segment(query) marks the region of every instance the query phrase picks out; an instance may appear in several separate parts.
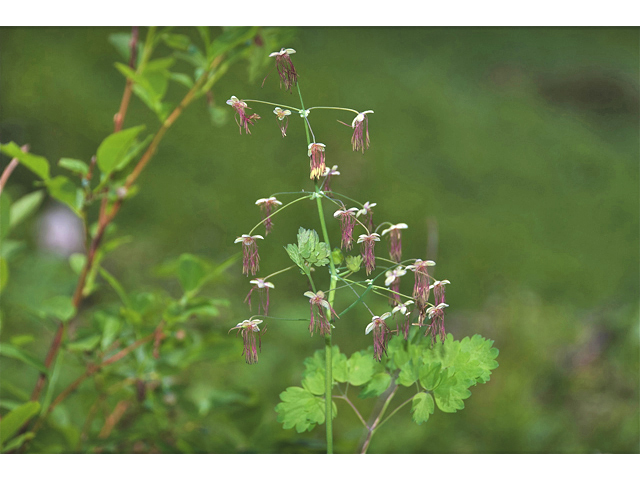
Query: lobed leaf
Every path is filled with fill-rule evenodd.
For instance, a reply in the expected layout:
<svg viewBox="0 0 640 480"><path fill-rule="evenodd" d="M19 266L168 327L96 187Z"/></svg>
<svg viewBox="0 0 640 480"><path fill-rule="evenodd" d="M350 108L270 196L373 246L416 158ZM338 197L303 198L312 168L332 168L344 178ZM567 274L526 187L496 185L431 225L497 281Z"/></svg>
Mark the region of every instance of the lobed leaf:
<svg viewBox="0 0 640 480"><path fill-rule="evenodd" d="M325 409L324 398L316 396L305 389L298 387L288 387L285 391L280 394L281 403L276 406L275 410L278 414L277 419L285 429L295 428L298 433L312 430L316 424L322 424L325 420ZM335 403L332 402L332 417L337 416L337 409Z"/></svg>
<svg viewBox="0 0 640 480"><path fill-rule="evenodd" d="M432 396L428 393L424 392L420 392L413 397L412 402L412 407L411 411L413 420L419 425L427 421L430 415L434 413L434 400Z"/></svg>

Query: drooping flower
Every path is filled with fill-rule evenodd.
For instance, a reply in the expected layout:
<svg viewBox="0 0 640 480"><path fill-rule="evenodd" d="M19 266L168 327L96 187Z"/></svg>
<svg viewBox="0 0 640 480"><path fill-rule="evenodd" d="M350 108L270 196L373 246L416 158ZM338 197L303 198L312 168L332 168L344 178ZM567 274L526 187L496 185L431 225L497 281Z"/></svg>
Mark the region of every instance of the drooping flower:
<svg viewBox="0 0 640 480"><path fill-rule="evenodd" d="M424 261L418 258L415 263L406 268L415 272L415 280L413 294L419 313L419 325L422 325L425 318L426 319L428 302L430 291L430 277L428 273L428 266L435 266L435 262L428 260Z"/></svg>
<svg viewBox="0 0 640 480"><path fill-rule="evenodd" d="M364 216L368 216L368 226L369 230L373 230L373 220L372 222L373 211L372 209L378 204L374 203L370 203L368 200L363 206L363 208L358 211L357 217Z"/></svg>
<svg viewBox="0 0 640 480"><path fill-rule="evenodd" d="M390 301L391 304L396 305L400 303L399 289L400 287L400 278L406 274L406 269L401 266L399 266L394 269L386 271L385 274L386 278L385 281L385 285L390 287L393 292Z"/></svg>
<svg viewBox="0 0 640 480"><path fill-rule="evenodd" d="M334 165L332 168L326 167L324 173L321 175L326 178L323 185L323 191L328 192L332 191L331 190L330 185L331 177L334 176L338 176L341 174L338 170L338 166Z"/></svg>
<svg viewBox="0 0 640 480"><path fill-rule="evenodd" d="M363 154L370 144L368 128L368 119L367 114L374 113L371 109L357 114L351 124L353 132L351 143L352 143L353 151L361 150Z"/></svg>
<svg viewBox="0 0 640 480"><path fill-rule="evenodd" d="M244 344L243 353L246 359L246 363L250 364L254 364L258 362L258 351L261 350L261 337L264 332L266 332L266 328L261 332L258 326L263 320L244 320L243 322L239 323L228 331L231 332L231 330L238 329L237 335L241 332Z"/></svg>
<svg viewBox="0 0 640 480"><path fill-rule="evenodd" d="M308 147L308 155L310 158L310 177L313 181L313 179L319 179L325 171L325 151L326 145L322 143L311 143Z"/></svg>
<svg viewBox="0 0 640 480"><path fill-rule="evenodd" d="M449 306L445 303L441 303L427 309L427 312L430 323L425 332L425 336L430 335L432 340L433 345L436 341L437 337L444 343L446 336L444 324L444 308Z"/></svg>
<svg viewBox="0 0 640 480"><path fill-rule="evenodd" d="M248 304L251 311L251 304L252 296L253 292L257 290L259 294L258 314L260 314L261 307L264 315L268 315L269 301L269 289L275 288L273 283L269 282L265 282L263 278L255 278L249 282L254 285L250 290L248 294L245 299L245 302Z"/></svg>
<svg viewBox="0 0 640 480"><path fill-rule="evenodd" d="M400 262L402 254L401 235L400 229L407 229L408 225L404 223L399 223L388 228L384 230L381 234L383 236L389 232L390 246L389 250L390 258L395 262Z"/></svg>
<svg viewBox="0 0 640 480"><path fill-rule="evenodd" d="M256 239L265 239L260 235L251 236L244 233L241 237L237 237L234 243L242 242L243 248L243 274L249 275L249 273L254 276L259 269L259 260L258 249Z"/></svg>
<svg viewBox="0 0 640 480"><path fill-rule="evenodd" d="M375 255L374 250L375 246L375 242L380 241L379 234L373 233L368 235L364 234L359 236L357 243L362 243L362 247L361 251L362 257L365 265L367 276L375 269Z"/></svg>
<svg viewBox="0 0 640 480"><path fill-rule="evenodd" d="M389 328L386 324L384 320L392 314L388 312L380 316L376 316L372 317L372 322L368 324L365 330L365 334L373 333L374 355L375 360L380 361L382 356L386 351L387 344L392 334Z"/></svg>
<svg viewBox="0 0 640 480"><path fill-rule="evenodd" d="M445 286L451 283L447 280L443 280L441 281L437 281L433 283L430 287L434 292L434 304L445 304Z"/></svg>
<svg viewBox="0 0 640 480"><path fill-rule="evenodd" d="M271 232L273 224L271 217L272 211L278 206L282 205L282 202L278 201L275 196L272 196L268 198L263 198L256 201L255 204L260 206L263 213L263 218L265 226L265 235L267 235Z"/></svg>
<svg viewBox="0 0 640 480"><path fill-rule="evenodd" d="M410 300L409 301L399 304L392 309L392 314L401 313L402 321L398 324L397 328L398 332L402 331L405 340L408 338L409 330L411 323L409 319L411 312L408 307L414 303L414 301Z"/></svg>
<svg viewBox="0 0 640 480"><path fill-rule="evenodd" d="M292 91L292 87L297 83L297 73L289 55L296 53L295 49L289 48L283 48L278 52L274 52L269 55L269 57L276 57L276 68L280 77L280 88L284 84L286 90Z"/></svg>
<svg viewBox="0 0 640 480"><path fill-rule="evenodd" d="M289 121L288 116L292 114L290 110L283 110L279 107L276 107L273 112L277 116L279 127L281 131L283 137L285 137Z"/></svg>
<svg viewBox="0 0 640 480"><path fill-rule="evenodd" d="M246 133L250 134L249 125L253 125L255 121L261 118L258 114L255 113L248 116L244 109L250 109L245 102L240 100L237 97L233 96L228 100L226 102L227 104L233 107L236 113L235 116L236 122L240 128L240 134L242 134L242 129L244 128Z"/></svg>
<svg viewBox="0 0 640 480"><path fill-rule="evenodd" d="M324 296L324 292L319 290L316 294L311 291L304 292L304 295L309 298L311 314L309 328L311 335L315 332L319 331L321 335L326 335L330 333L331 329L330 319L334 317L338 318L338 316ZM330 312L328 320L326 310Z"/></svg>
<svg viewBox="0 0 640 480"><path fill-rule="evenodd" d="M352 235L356 220L356 216L357 208L346 209L343 207L334 213L334 218L339 218L341 223L341 248L348 250L352 249L352 242L353 240Z"/></svg>

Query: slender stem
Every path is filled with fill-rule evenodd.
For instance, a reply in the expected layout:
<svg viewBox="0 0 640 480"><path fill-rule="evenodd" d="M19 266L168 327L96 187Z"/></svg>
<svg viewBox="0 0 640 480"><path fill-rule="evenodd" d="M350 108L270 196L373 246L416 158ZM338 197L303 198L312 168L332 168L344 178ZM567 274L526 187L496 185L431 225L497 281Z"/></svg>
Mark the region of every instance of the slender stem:
<svg viewBox="0 0 640 480"><path fill-rule="evenodd" d="M319 109L336 110L337 110L347 111L352 112L357 114L361 113L356 110L348 108L341 107L337 107L317 106L313 106L315 107L311 107L307 110Z"/></svg>
<svg viewBox="0 0 640 480"><path fill-rule="evenodd" d="M118 113L114 117L114 132L120 131L124 122L125 116L132 93L133 81L131 78L127 78L125 89L123 95ZM138 35L138 27L132 27L132 37L129 45L131 50L130 54L129 67L133 70L136 64L136 62ZM145 43L145 49L148 47ZM148 44L149 37L147 41ZM150 35L151 37L151 30Z"/></svg>
<svg viewBox="0 0 640 480"><path fill-rule="evenodd" d="M17 158L13 158L5 168L0 178L0 195L4 189L4 187L13 171L17 166L19 164L19 160ZM26 153L29 149L29 145L23 145L21 148L22 151Z"/></svg>
<svg viewBox="0 0 640 480"><path fill-rule="evenodd" d="M265 104L283 108L293 110L297 112L304 111L304 109L300 109L293 107L289 106L265 101L250 99L242 99L243 102L252 102Z"/></svg>
<svg viewBox="0 0 640 480"><path fill-rule="evenodd" d="M364 419L358 410L352 402L345 394L341 395L334 395L333 398L337 398L345 400L351 407L354 411L358 417L365 428L369 429L369 427Z"/></svg>
<svg viewBox="0 0 640 480"><path fill-rule="evenodd" d="M384 414L396 392L398 388L398 384L395 384L392 391L388 396L383 406L375 420L370 428L362 448L361 453L365 454L370 444L371 439L377 428L381 418Z"/></svg>
<svg viewBox="0 0 640 480"><path fill-rule="evenodd" d="M333 385L332 362L332 349L331 332L325 336L325 414L326 430L327 454L333 454L333 441L332 420L333 408L332 393ZM326 226L319 187L316 180L315 186L316 200L324 241L331 253L330 242ZM338 277L332 255L329 255L331 280L328 300L330 307L327 312L328 318L331 319L331 310L333 306L335 295L335 288ZM307 144L311 143L309 133L310 126L305 116L305 131L307 139ZM299 94L302 110L305 111L304 104L299 86L299 82L296 82L297 89Z"/></svg>
<svg viewBox="0 0 640 480"><path fill-rule="evenodd" d="M378 430L384 423L394 415L402 408L411 401L412 401L415 395L413 396L412 396L397 407L384 419L376 426L375 430ZM371 434L375 433L375 431Z"/></svg>

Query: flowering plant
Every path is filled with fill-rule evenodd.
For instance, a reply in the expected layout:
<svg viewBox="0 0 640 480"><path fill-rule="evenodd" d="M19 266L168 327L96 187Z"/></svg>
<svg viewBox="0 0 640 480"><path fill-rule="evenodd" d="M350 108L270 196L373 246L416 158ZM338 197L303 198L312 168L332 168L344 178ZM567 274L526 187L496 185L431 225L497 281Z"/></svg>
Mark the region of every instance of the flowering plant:
<svg viewBox="0 0 640 480"><path fill-rule="evenodd" d="M306 135L306 151L309 162L309 177L313 182L313 191L287 192L298 197L286 203L272 195L256 201L263 213L263 219L248 232L235 240L243 245L243 274L255 276L260 269L257 238L264 244L267 240L254 232L264 224L265 238L273 229L272 217L305 200L315 203L322 239L316 230L299 227L297 241L284 247L293 264L265 277L252 279L246 302L250 304L252 294L257 288L266 299L261 301L258 313L236 325L244 341L243 351L247 364L257 363L262 333L257 324L284 320L269 315L269 291L275 284L265 280L296 269L306 277L300 288L300 296L306 296L310 305L309 333L323 335L326 347L305 360L302 387L289 387L280 396L282 402L277 405L278 420L287 428L295 428L299 432L313 429L315 425L326 423L326 453L333 453L333 419L338 413L333 399L341 399L351 407L362 423L366 433L359 450L365 454L373 436L383 424L404 406L410 403L413 420L419 424L427 421L436 404L442 412L455 412L463 407L471 386L488 381L498 353L492 342L478 335L458 341L445 332L445 288L451 282L433 278L430 269L436 263L430 260L402 258L401 232L409 227L407 223L373 222L373 209L377 204L369 201L361 203L333 189L334 177L340 175L337 165L326 167L326 156L331 147L318 141L310 120L311 112L322 109L355 114L350 123L340 122L352 129L351 148L364 154L370 146L369 117L375 111L336 107L305 107L296 70L290 56L297 52L289 47L269 55L275 59L281 87L290 92L297 91L300 102L300 108L259 100L231 98L227 102L235 111L240 133L248 133L261 117L248 106L262 103L272 107L283 138L295 113L302 119ZM332 331L343 323L362 320L346 315L357 306L369 312L363 318L372 320L363 329L365 335L371 334L372 344L368 350L353 353L349 358L332 341ZM374 421L367 422L348 394L349 385L361 387L360 398L381 397L380 407L373 414ZM341 226L340 248L332 248L325 210L327 204L334 210L333 217ZM386 414L400 386L414 387L418 390ZM388 311L375 312L370 293L388 298ZM339 313L335 309L337 293L345 295L352 303ZM402 280L409 271L413 272L413 287L409 293L403 293ZM388 256L380 253L383 239L388 240ZM354 249L354 243L360 246L360 253L344 256Z"/></svg>

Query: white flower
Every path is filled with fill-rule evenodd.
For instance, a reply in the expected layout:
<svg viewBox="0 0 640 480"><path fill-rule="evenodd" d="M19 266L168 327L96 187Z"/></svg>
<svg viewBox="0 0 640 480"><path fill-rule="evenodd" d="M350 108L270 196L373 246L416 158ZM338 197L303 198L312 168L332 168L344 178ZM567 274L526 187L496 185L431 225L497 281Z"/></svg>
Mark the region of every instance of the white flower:
<svg viewBox="0 0 640 480"><path fill-rule="evenodd" d="M398 223L400 224L393 225L390 227L382 231L381 236L383 236L388 233L394 230L405 229L409 228L407 227L409 226L405 223Z"/></svg>
<svg viewBox="0 0 640 480"><path fill-rule="evenodd" d="M367 201L363 206L363 208L358 212L357 216L364 215L369 214L367 213L372 213L372 208L376 206L378 204L374 203L371 203Z"/></svg>
<svg viewBox="0 0 640 480"><path fill-rule="evenodd" d="M325 150L326 146L325 144L321 143L310 143L308 146L308 156L312 156L313 151L319 151L321 152Z"/></svg>
<svg viewBox="0 0 640 480"><path fill-rule="evenodd" d="M250 245L254 243L255 243L255 239L263 239L265 238L260 235L256 235L252 236L247 234L243 234L241 237L237 237L234 243L238 243L242 241L243 245Z"/></svg>
<svg viewBox="0 0 640 480"><path fill-rule="evenodd" d="M284 120L286 116L287 116L291 115L291 111L287 109L288 110L283 110L279 107L276 107L273 112L278 118L280 120Z"/></svg>
<svg viewBox="0 0 640 480"><path fill-rule="evenodd" d="M328 301L324 299L324 295L323 291L319 290L316 294L310 291L305 292L304 295L310 299L310 303L322 306L327 309L331 309L330 305Z"/></svg>
<svg viewBox="0 0 640 480"><path fill-rule="evenodd" d="M437 264L433 261L429 260L424 261L420 259L417 259L414 264L407 267L406 266L407 270L415 271L415 269L419 267L424 265L429 266L434 266Z"/></svg>
<svg viewBox="0 0 640 480"><path fill-rule="evenodd" d="M450 281L446 280L441 280L443 281L436 281L431 285L428 287L431 289L433 289L440 285L445 285L450 284Z"/></svg>
<svg viewBox="0 0 640 480"><path fill-rule="evenodd" d="M258 319L256 320L244 320L243 322L239 323L234 327L230 330L237 329L249 329L255 332L260 331L258 325L264 321Z"/></svg>
<svg viewBox="0 0 640 480"><path fill-rule="evenodd" d="M255 284L258 288L262 289L263 288L275 288L274 284L270 282L265 282L263 278L257 278L250 281L251 284Z"/></svg>
<svg viewBox="0 0 640 480"><path fill-rule="evenodd" d="M360 123L364 121L366 115L370 113L374 113L375 112L371 110L367 110L367 111L362 112L357 115L352 122L351 126L354 127L358 123Z"/></svg>
<svg viewBox="0 0 640 480"><path fill-rule="evenodd" d="M406 274L406 269L402 268L404 267L399 266L392 270L386 271L384 276L388 277L385 280L385 285L388 286L392 284L396 279Z"/></svg>
<svg viewBox="0 0 640 480"><path fill-rule="evenodd" d="M231 96L231 98L225 102L229 105L234 107L237 105L242 107L245 108L247 107L247 104L244 102L240 100L235 96Z"/></svg>
<svg viewBox="0 0 640 480"><path fill-rule="evenodd" d="M265 204L278 205L282 205L282 202L278 201L273 195L272 197L259 199L255 203L256 205Z"/></svg>
<svg viewBox="0 0 640 480"><path fill-rule="evenodd" d="M408 309L409 305L415 303L411 300L410 300L393 308L392 313L393 315L397 312L401 312L403 315L407 315L409 311Z"/></svg>
<svg viewBox="0 0 640 480"><path fill-rule="evenodd" d="M380 316L376 316L372 317L372 321L365 329L365 334L369 334L374 328L376 326L384 322L384 320L390 316L391 316L391 312L387 312Z"/></svg>
<svg viewBox="0 0 640 480"><path fill-rule="evenodd" d="M441 303L436 306L429 307L427 310L428 316L430 319L439 312L445 310L443 309L449 306L449 305L445 303Z"/></svg>
<svg viewBox="0 0 640 480"><path fill-rule="evenodd" d="M340 173L338 170L338 166L336 165L335 164L332 168L326 167L324 172L322 175L322 176L335 175L340 175Z"/></svg>
<svg viewBox="0 0 640 480"><path fill-rule="evenodd" d="M355 212L359 211L358 210L357 208L351 208L347 210L346 209L342 208L338 210L333 214L334 218L338 218L345 215L355 215Z"/></svg>
<svg viewBox="0 0 640 480"><path fill-rule="evenodd" d="M380 241L380 237L377 233L373 233L368 235L364 234L360 235L358 239L357 243L362 243L366 241L372 241L370 240L376 241Z"/></svg>
<svg viewBox="0 0 640 480"><path fill-rule="evenodd" d="M278 52L272 52L268 57L281 56L286 54L289 55L296 53L296 52L294 49L290 48L283 48Z"/></svg>

